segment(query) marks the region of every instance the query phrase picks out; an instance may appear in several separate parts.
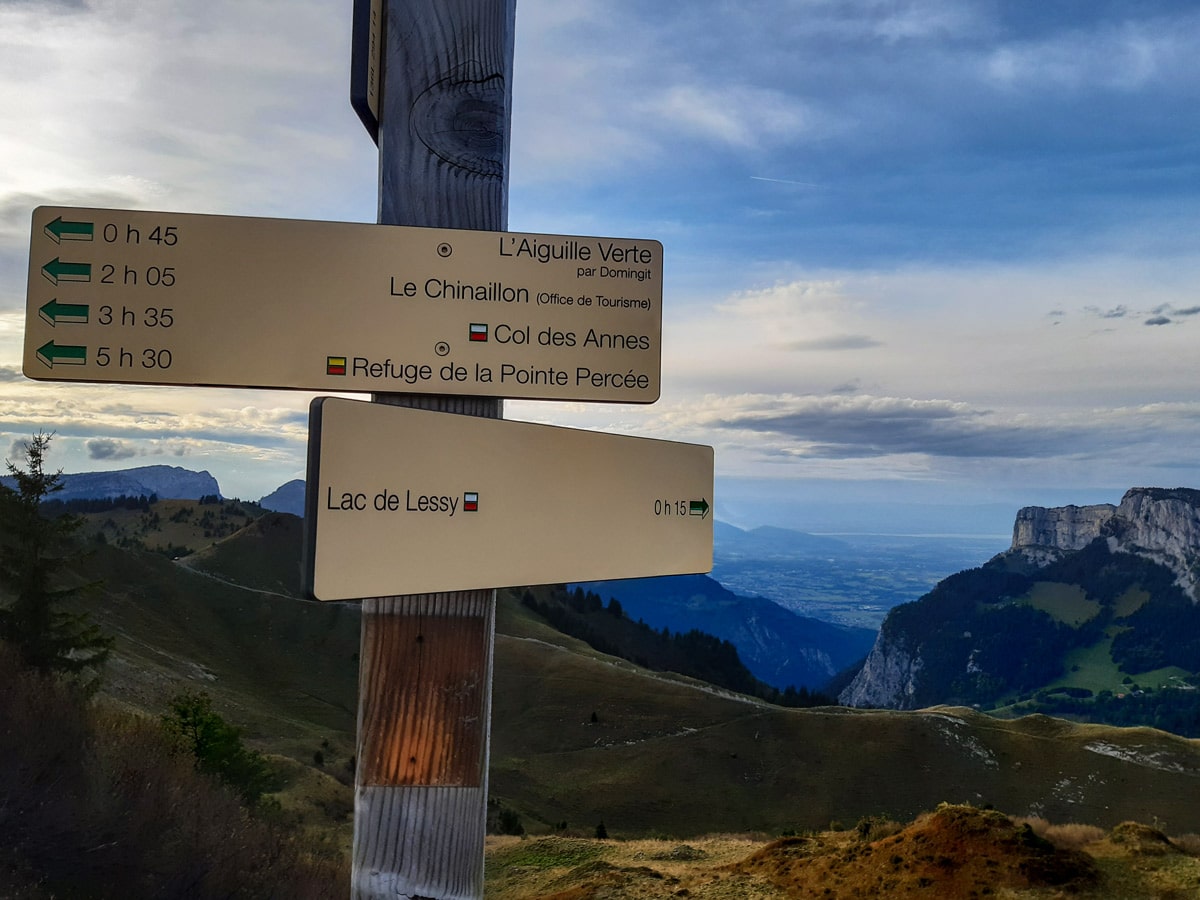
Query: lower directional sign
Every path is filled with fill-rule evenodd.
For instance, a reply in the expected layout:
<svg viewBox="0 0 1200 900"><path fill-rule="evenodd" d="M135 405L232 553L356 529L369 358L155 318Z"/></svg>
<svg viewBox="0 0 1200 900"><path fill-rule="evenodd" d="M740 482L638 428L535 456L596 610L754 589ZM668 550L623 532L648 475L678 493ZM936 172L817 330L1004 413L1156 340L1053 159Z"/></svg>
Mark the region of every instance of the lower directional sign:
<svg viewBox="0 0 1200 900"><path fill-rule="evenodd" d="M452 415L336 398L319 398L311 406L306 508L305 576L308 593L322 601L549 583L709 572L712 566L713 451L711 447L500 420Z"/></svg>

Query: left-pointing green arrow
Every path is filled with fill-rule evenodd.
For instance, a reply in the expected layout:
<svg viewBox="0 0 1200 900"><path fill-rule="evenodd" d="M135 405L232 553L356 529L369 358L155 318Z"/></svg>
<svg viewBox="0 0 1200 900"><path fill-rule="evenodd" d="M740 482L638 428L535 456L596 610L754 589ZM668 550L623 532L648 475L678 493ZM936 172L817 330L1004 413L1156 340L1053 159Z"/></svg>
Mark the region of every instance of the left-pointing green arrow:
<svg viewBox="0 0 1200 900"><path fill-rule="evenodd" d="M43 363L52 368L56 365L82 365L86 363L87 348L83 346L59 346L52 341L37 349L37 356Z"/></svg>
<svg viewBox="0 0 1200 900"><path fill-rule="evenodd" d="M57 257L42 267L42 275L56 285L63 281L72 282L90 282L91 264L87 263L80 263L64 262Z"/></svg>
<svg viewBox="0 0 1200 900"><path fill-rule="evenodd" d="M71 323L78 324L87 323L89 318L89 306L85 304L73 304L59 303L57 299L53 299L39 308L39 313L41 318L52 326L61 323Z"/></svg>
<svg viewBox="0 0 1200 900"><path fill-rule="evenodd" d="M45 226L45 233L57 243L66 240L73 240L92 241L94 236L94 224L89 222L76 222L64 221L60 215Z"/></svg>
<svg viewBox="0 0 1200 900"><path fill-rule="evenodd" d="M689 514L693 516L698 516L705 517L709 511L710 507L706 499L689 501Z"/></svg>

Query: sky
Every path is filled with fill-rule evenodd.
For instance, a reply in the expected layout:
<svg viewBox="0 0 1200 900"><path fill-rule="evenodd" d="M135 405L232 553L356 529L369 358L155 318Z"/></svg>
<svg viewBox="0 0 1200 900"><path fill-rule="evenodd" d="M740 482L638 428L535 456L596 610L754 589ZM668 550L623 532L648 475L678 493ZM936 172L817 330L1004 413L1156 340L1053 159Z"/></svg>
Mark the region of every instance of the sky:
<svg viewBox="0 0 1200 900"><path fill-rule="evenodd" d="M813 531L1006 533L1020 506L1116 502L1130 486L1200 487L1200 245L1200 6L1192 2L1081 0L721 0L517 0L508 228L515 231L658 239L665 247L662 398L653 406L507 401L505 417L708 444L716 448L716 517L741 526L773 524ZM376 149L349 105L350 0L316 0L0 0L0 453L19 459L20 441L39 430L55 431L49 463L70 472L170 463L213 473L225 495L255 499L305 472L308 393L30 382L20 372L31 210L40 203L373 223L376 215Z"/></svg>

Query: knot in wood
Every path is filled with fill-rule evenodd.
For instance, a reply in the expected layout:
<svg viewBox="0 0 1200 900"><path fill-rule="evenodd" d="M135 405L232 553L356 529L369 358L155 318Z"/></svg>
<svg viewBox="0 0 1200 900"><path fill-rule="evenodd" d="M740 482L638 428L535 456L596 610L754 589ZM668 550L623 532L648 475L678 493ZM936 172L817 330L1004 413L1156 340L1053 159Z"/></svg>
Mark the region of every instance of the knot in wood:
<svg viewBox="0 0 1200 900"><path fill-rule="evenodd" d="M417 137L431 153L452 166L485 177L503 177L505 155L505 81L502 73L487 73L478 61L471 61L460 66L416 97L411 110L411 122Z"/></svg>

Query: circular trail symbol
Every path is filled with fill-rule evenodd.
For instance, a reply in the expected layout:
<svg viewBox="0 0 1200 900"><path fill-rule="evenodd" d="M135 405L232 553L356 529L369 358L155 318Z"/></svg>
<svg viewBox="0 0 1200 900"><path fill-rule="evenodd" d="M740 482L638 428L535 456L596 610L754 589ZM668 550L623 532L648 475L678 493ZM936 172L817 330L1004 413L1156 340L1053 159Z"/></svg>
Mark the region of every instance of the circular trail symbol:
<svg viewBox="0 0 1200 900"><path fill-rule="evenodd" d="M453 252L453 247L448 243L440 243L437 248L438 255L444 258L449 257Z"/></svg>
<svg viewBox="0 0 1200 900"><path fill-rule="evenodd" d="M440 358L448 355L451 349L449 343L442 341L444 342L438 342L435 346L435 352Z"/></svg>

